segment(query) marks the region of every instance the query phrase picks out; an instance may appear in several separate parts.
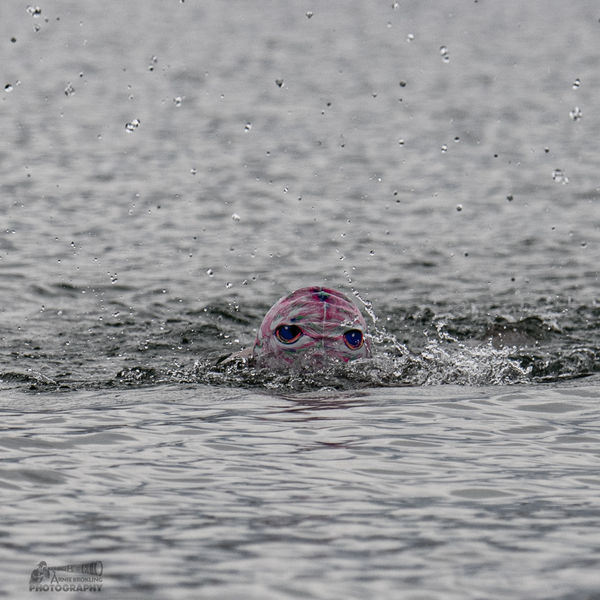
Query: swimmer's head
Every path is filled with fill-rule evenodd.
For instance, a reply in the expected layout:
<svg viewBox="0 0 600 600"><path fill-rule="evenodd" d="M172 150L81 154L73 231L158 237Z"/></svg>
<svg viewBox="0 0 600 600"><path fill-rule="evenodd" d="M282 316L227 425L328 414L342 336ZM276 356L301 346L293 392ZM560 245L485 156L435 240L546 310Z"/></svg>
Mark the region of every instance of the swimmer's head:
<svg viewBox="0 0 600 600"><path fill-rule="evenodd" d="M337 361L345 362L370 356L371 352L366 323L362 315L356 306L347 296L336 290L320 287L301 288L280 299L267 313L258 331L253 348L253 356L259 366L283 368L296 365L320 366Z"/></svg>

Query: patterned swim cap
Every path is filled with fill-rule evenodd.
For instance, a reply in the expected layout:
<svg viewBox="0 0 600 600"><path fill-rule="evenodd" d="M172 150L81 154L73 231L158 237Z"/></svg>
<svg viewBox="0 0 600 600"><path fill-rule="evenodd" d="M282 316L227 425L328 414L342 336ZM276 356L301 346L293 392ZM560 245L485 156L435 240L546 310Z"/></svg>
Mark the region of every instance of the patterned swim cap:
<svg viewBox="0 0 600 600"><path fill-rule="evenodd" d="M335 360L344 362L371 356L370 342L367 336L367 328L365 320L356 306L347 296L336 290L320 287L310 287L297 290L282 298L268 311L261 324L251 353L259 366L277 367L282 368L293 365L321 366Z"/></svg>

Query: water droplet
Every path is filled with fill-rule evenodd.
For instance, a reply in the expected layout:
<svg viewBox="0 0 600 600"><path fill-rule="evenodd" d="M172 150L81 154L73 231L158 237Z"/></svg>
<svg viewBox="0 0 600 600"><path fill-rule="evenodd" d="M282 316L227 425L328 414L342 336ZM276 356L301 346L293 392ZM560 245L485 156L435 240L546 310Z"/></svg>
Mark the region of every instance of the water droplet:
<svg viewBox="0 0 600 600"><path fill-rule="evenodd" d="M553 179L556 183L567 184L569 180L568 179L568 178L565 174L561 169L555 169L552 174Z"/></svg>
<svg viewBox="0 0 600 600"><path fill-rule="evenodd" d="M236 213L233 213L231 216L232 220L235 222L239 222L241 219L240 215Z"/></svg>
<svg viewBox="0 0 600 600"><path fill-rule="evenodd" d="M414 34L410 33L407 36L407 42L411 42L414 41L415 37Z"/></svg>
<svg viewBox="0 0 600 600"><path fill-rule="evenodd" d="M191 168L190 171L191 175L195 175L197 174L197 170L195 168Z"/></svg>
<svg viewBox="0 0 600 600"><path fill-rule="evenodd" d="M445 144L441 146L441 152L443 153L447 152L448 148Z"/></svg>
<svg viewBox="0 0 600 600"><path fill-rule="evenodd" d="M572 85L572 89L577 89L579 88L581 84L581 80L578 78L576 78L573 83Z"/></svg>
<svg viewBox="0 0 600 600"><path fill-rule="evenodd" d="M212 277L214 274L214 272L210 267L206 272L209 277Z"/></svg>
<svg viewBox="0 0 600 600"><path fill-rule="evenodd" d="M506 199L508 200L506 201L512 202L513 198L513 195L507 195Z"/></svg>
<svg viewBox="0 0 600 600"><path fill-rule="evenodd" d="M26 11L33 17L37 17L41 16L42 11L40 7L38 6L33 6L29 5L28 7L27 5Z"/></svg>
<svg viewBox="0 0 600 600"><path fill-rule="evenodd" d="M64 90L65 95L68 97L69 97L75 94L75 90L70 81Z"/></svg>
<svg viewBox="0 0 600 600"><path fill-rule="evenodd" d="M406 87L407 84L406 81L402 80L399 83L400 87Z"/></svg>
<svg viewBox="0 0 600 600"><path fill-rule="evenodd" d="M283 79L276 79L275 81L276 85L280 88L283 87L284 83Z"/></svg>
<svg viewBox="0 0 600 600"><path fill-rule="evenodd" d="M252 127L252 123L251 122L247 122L245 125L245 131L248 132L250 131Z"/></svg>
<svg viewBox="0 0 600 600"><path fill-rule="evenodd" d="M369 255L371 256L375 255L375 251L374 250L370 250Z"/></svg>
<svg viewBox="0 0 600 600"><path fill-rule="evenodd" d="M12 84L9 83L4 86L4 88L5 92L9 93L13 91L13 89L14 89Z"/></svg>
<svg viewBox="0 0 600 600"><path fill-rule="evenodd" d="M179 96L176 97L172 99L176 107L181 107L183 101L183 97Z"/></svg>
<svg viewBox="0 0 600 600"><path fill-rule="evenodd" d="M13 43L16 43L17 40L16 37L11 37L11 40L9 40Z"/></svg>
<svg viewBox="0 0 600 600"><path fill-rule="evenodd" d="M459 204L456 206L456 210L459 212L463 210L463 208L462 204Z"/></svg>
<svg viewBox="0 0 600 600"><path fill-rule="evenodd" d="M153 71L156 64L157 64L158 60L157 56L152 56L151 61L151 62L148 67L148 69L149 71Z"/></svg>
<svg viewBox="0 0 600 600"><path fill-rule="evenodd" d="M453 141L456 143L460 142L460 138L457 136L456 135Z"/></svg>
<svg viewBox="0 0 600 600"><path fill-rule="evenodd" d="M134 119L130 122L126 123L125 127L128 132L132 132L140 126L141 122L137 119Z"/></svg>
<svg viewBox="0 0 600 600"><path fill-rule="evenodd" d="M569 115L572 120L576 121L582 118L582 113L581 109L577 106L576 106L570 111Z"/></svg>
<svg viewBox="0 0 600 600"><path fill-rule="evenodd" d="M444 62L449 62L449 55L448 48L444 45L442 45L439 51L442 58Z"/></svg>
<svg viewBox="0 0 600 600"><path fill-rule="evenodd" d="M311 19L312 18L314 13L311 11L307 11L305 14L308 19Z"/></svg>
<svg viewBox="0 0 600 600"><path fill-rule="evenodd" d="M405 143L404 139L399 139L398 142L399 145L403 146Z"/></svg>
<svg viewBox="0 0 600 600"><path fill-rule="evenodd" d="M392 9L394 9L395 10L399 8L399 2L394 2L392 5Z"/></svg>

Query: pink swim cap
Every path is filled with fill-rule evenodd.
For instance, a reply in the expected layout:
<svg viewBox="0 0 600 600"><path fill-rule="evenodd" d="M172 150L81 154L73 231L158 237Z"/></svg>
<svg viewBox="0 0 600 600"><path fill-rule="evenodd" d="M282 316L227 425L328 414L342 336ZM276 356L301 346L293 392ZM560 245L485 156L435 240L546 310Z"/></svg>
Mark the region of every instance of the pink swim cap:
<svg viewBox="0 0 600 600"><path fill-rule="evenodd" d="M320 366L335 360L344 362L371 356L370 342L367 336L367 328L365 320L356 306L347 296L336 290L320 287L301 288L282 298L268 311L261 324L251 353L259 366L286 367L295 364Z"/></svg>

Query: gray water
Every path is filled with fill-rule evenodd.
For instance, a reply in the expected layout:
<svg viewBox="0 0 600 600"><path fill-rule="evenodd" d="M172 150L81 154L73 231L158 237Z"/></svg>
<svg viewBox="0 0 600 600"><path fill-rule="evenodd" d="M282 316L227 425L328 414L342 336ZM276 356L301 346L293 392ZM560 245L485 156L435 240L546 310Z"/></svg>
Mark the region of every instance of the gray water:
<svg viewBox="0 0 600 600"><path fill-rule="evenodd" d="M47 2L32 6L11 0L0 4L0 377L2 518L0 522L0 597L145 598L600 598L600 382L599 304L600 182L598 176L600 9L594 1L307 2ZM317 284L340 288L354 297L370 319L375 359L318 372L288 373L215 365L216 358L249 345L264 313L277 298L297 287ZM49 567L103 561L101 592L29 591L30 574L42 559Z"/></svg>

